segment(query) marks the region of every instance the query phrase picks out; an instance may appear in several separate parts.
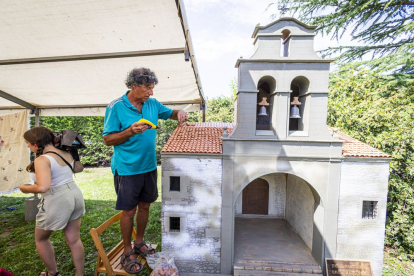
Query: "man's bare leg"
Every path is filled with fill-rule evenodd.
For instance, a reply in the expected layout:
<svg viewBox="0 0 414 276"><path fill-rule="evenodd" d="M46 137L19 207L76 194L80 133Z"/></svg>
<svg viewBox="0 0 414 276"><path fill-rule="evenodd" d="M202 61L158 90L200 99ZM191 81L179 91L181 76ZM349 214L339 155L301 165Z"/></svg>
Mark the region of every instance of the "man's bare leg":
<svg viewBox="0 0 414 276"><path fill-rule="evenodd" d="M131 240L132 233L133 229L133 220L135 216L136 211L136 207L130 210L123 210L121 214L120 222L120 226L123 240L124 248L124 254L126 254L132 251ZM136 265L131 268L132 271L136 271L140 269L140 265ZM133 256L132 256L128 259L133 260Z"/></svg>
<svg viewBox="0 0 414 276"><path fill-rule="evenodd" d="M138 210L136 218L137 224L137 228L136 230L137 234L135 242L135 244L139 244L139 243L143 242L143 238L147 224L149 215L149 211L151 203L149 203L139 202L138 206ZM144 252L148 249L145 245L139 248L141 252Z"/></svg>

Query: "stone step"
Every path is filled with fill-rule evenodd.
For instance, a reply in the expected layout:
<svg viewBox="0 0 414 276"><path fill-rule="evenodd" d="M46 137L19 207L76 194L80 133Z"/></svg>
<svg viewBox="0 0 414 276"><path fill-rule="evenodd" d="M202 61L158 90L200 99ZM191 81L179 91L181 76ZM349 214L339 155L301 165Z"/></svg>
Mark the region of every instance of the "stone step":
<svg viewBox="0 0 414 276"><path fill-rule="evenodd" d="M302 273L282 272L267 271L253 270L236 270L235 268L234 272L234 276L254 276L258 275L277 276L322 276L322 274L316 274Z"/></svg>
<svg viewBox="0 0 414 276"><path fill-rule="evenodd" d="M322 274L321 268L317 265L313 264L293 263L289 263L269 261L260 261L242 260L244 261L239 261L234 264L234 270L252 271L271 272L298 273L302 275L307 274L313 275L318 274Z"/></svg>
<svg viewBox="0 0 414 276"><path fill-rule="evenodd" d="M247 259L245 260L240 260L236 261L236 263L240 263L257 264L285 264L298 265L302 265L317 266L316 264L312 264L297 262L283 262L277 261L259 260L251 260Z"/></svg>

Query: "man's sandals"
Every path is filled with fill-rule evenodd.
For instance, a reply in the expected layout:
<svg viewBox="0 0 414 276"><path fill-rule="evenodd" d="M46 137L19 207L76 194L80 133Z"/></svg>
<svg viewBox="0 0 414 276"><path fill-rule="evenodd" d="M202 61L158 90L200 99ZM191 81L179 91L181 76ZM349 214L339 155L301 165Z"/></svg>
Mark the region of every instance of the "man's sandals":
<svg viewBox="0 0 414 276"><path fill-rule="evenodd" d="M124 254L121 255L121 263L125 271L130 274L136 274L140 273L143 268L143 265L135 258L134 254L136 254L135 250L133 249L130 253ZM138 270L132 270L132 268L136 265L140 266ZM131 261L130 256L133 256L134 259L132 260Z"/></svg>
<svg viewBox="0 0 414 276"><path fill-rule="evenodd" d="M52 276L60 276L60 274L58 270L54 275L50 274L47 272L42 272L38 274L41 276L47 276L51 275Z"/></svg>
<svg viewBox="0 0 414 276"><path fill-rule="evenodd" d="M152 245L147 245L145 241L142 242L138 244L134 243L134 247L133 249L135 253L140 255L144 258L145 258L150 255L155 254L155 249L150 246ZM141 251L140 248L143 247L144 245L147 249L145 251Z"/></svg>

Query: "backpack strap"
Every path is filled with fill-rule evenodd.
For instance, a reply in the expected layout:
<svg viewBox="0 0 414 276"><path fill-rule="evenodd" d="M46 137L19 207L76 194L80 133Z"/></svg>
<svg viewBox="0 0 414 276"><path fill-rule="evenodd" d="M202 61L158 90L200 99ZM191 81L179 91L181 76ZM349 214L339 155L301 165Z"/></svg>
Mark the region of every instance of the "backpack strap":
<svg viewBox="0 0 414 276"><path fill-rule="evenodd" d="M49 151L44 154L48 153L52 153L58 155L69 167L74 174L74 172L73 168L70 164L70 163L65 160L61 155L56 152L52 151Z"/></svg>

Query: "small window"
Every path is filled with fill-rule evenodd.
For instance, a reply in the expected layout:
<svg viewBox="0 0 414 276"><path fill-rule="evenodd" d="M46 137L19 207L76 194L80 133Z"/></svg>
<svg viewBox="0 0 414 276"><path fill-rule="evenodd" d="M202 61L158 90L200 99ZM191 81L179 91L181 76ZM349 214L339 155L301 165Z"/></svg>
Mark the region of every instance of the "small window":
<svg viewBox="0 0 414 276"><path fill-rule="evenodd" d="M377 217L378 201L363 201L362 216L363 219L376 219Z"/></svg>
<svg viewBox="0 0 414 276"><path fill-rule="evenodd" d="M180 192L180 177L174 176L170 176L170 191L176 191Z"/></svg>
<svg viewBox="0 0 414 276"><path fill-rule="evenodd" d="M170 217L170 232L180 232L180 217Z"/></svg>

